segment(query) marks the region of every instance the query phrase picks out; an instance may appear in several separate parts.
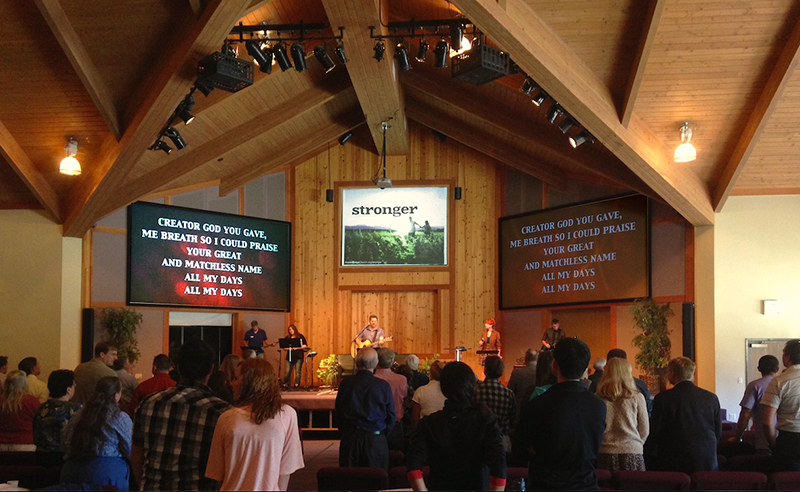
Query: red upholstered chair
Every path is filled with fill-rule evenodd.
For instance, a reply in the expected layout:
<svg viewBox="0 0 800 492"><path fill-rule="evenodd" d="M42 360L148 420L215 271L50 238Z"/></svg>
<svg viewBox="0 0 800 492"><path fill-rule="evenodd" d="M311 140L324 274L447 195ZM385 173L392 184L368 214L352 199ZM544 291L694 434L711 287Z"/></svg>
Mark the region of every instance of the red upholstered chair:
<svg viewBox="0 0 800 492"><path fill-rule="evenodd" d="M602 488L606 488L611 480L612 476L612 471L605 469L595 469L595 475L598 481L598 485Z"/></svg>
<svg viewBox="0 0 800 492"><path fill-rule="evenodd" d="M653 471L617 471L613 477L613 484L615 489L622 490L688 490L691 484L691 478L687 474L679 472Z"/></svg>
<svg viewBox="0 0 800 492"><path fill-rule="evenodd" d="M703 472L695 472L691 476L693 490L713 490L717 491L730 490L762 490L766 487L767 481L767 476L759 472L729 471L707 471Z"/></svg>
<svg viewBox="0 0 800 492"><path fill-rule="evenodd" d="M410 484L407 477L407 468L404 466L399 466L389 469L389 483L391 488L395 489L410 488ZM423 469L423 479L425 479L427 484L430 473L430 468L426 465Z"/></svg>
<svg viewBox="0 0 800 492"><path fill-rule="evenodd" d="M388 474L386 470L379 468L335 467L326 467L318 470L317 475L318 489L324 491L342 491L365 490L384 490L388 488Z"/></svg>
<svg viewBox="0 0 800 492"><path fill-rule="evenodd" d="M800 472L792 471L785 472L776 472L769 475L768 480L768 489L772 490L789 491L800 491Z"/></svg>
<svg viewBox="0 0 800 492"><path fill-rule="evenodd" d="M731 457L727 462L724 469L726 471L745 471L760 472L769 475L773 470L774 463L772 456L766 455L757 455L740 455Z"/></svg>

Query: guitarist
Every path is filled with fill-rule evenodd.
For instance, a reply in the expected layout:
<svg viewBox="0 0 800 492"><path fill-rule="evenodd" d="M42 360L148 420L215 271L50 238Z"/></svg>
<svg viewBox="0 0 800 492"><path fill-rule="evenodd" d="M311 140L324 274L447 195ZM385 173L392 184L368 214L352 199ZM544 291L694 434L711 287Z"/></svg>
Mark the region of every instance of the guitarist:
<svg viewBox="0 0 800 492"><path fill-rule="evenodd" d="M252 320L251 325L251 329L246 332L244 336L244 340L247 345L247 347L255 351L257 356L263 358L264 355L263 346L271 346L275 344L267 341L267 336L265 332L259 328L257 320Z"/></svg>
<svg viewBox="0 0 800 492"><path fill-rule="evenodd" d="M377 350L386 340L385 332L382 328L378 327L378 317L375 315L370 315L369 320L369 324L361 330L355 337L354 342L356 349L368 346Z"/></svg>

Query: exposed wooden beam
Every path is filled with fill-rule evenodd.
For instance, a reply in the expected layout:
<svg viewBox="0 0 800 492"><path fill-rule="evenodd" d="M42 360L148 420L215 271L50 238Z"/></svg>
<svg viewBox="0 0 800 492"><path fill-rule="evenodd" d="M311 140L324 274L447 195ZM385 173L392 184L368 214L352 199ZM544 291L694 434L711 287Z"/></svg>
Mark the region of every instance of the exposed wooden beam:
<svg viewBox="0 0 800 492"><path fill-rule="evenodd" d="M667 0L649 0L650 2L647 14L644 20L642 35L634 60L631 73L627 84L623 106L621 113L621 122L623 126L627 127L630 121L633 112L645 71Z"/></svg>
<svg viewBox="0 0 800 492"><path fill-rule="evenodd" d="M576 155L576 151L567 145L560 147L546 137L537 137L536 132L524 130L530 126L517 117L499 111L483 98L477 90L465 87L451 80L422 74L419 69L403 74L402 83L423 93L428 97L467 113L480 127L487 126L493 127L536 146L541 158L556 163L564 163L581 169L587 173L601 177L604 183L613 182L616 187L624 187L648 195L654 194L630 170L617 160L593 158L591 162L586 162ZM608 171L606 167L615 165L623 173Z"/></svg>
<svg viewBox="0 0 800 492"><path fill-rule="evenodd" d="M119 112L115 106L110 93L98 70L66 15L58 0L35 0L36 4L75 71L115 138L119 140L123 132L120 121Z"/></svg>
<svg viewBox="0 0 800 492"><path fill-rule="evenodd" d="M379 3L375 0L321 0L326 12L331 26L345 26L343 42L347 50L348 61L346 65L377 150L382 148L383 135L380 123L391 119L391 129L386 132L386 154L391 155L406 155L409 150L408 132L405 120L403 96L394 66L394 45L390 40L385 41L386 47L385 58L379 62L373 58L373 48L376 40L370 38L369 26L376 26L375 34L388 34L387 29L381 25L387 23L379 15ZM387 16L384 8L383 16Z"/></svg>
<svg viewBox="0 0 800 492"><path fill-rule="evenodd" d="M608 88L523 0L507 0L506 10L501 9L495 0L452 0L459 10L503 49L508 52L517 64L534 79L588 130L672 207L695 226L713 225L714 215L709 190L696 174L683 167L675 166L671 159L671 152L641 120L633 116L627 128L621 125L618 113Z"/></svg>
<svg viewBox="0 0 800 492"><path fill-rule="evenodd" d="M325 78L324 85L301 93L270 110L232 128L221 135L183 153L178 157L128 183L109 201L104 209L106 213L116 210L168 184L205 163L210 162L238 147L245 144L271 130L277 128L338 97L346 96L349 84L345 75Z"/></svg>
<svg viewBox="0 0 800 492"><path fill-rule="evenodd" d="M95 165L95 171L77 188L70 201L71 208L65 222L64 235L80 237L92 224L108 199L118 193L118 188L130 171L152 143L174 109L193 85L197 62L203 57L217 50L243 12L250 4L252 0L209 0L199 19L188 19L183 23L185 32L169 49L164 51L165 59L153 69L143 102L139 107L118 145L108 145L100 160Z"/></svg>
<svg viewBox="0 0 800 492"><path fill-rule="evenodd" d="M22 180L54 222L61 223L61 212L58 196L55 191L4 125L0 121L0 153Z"/></svg>
<svg viewBox="0 0 800 492"><path fill-rule="evenodd" d="M307 132L296 140L300 143L283 153L279 153L265 162L254 163L221 179L219 188L220 196L227 195L242 186L280 167L297 165L311 158L326 149L330 143L334 141L346 131L350 131L364 123L364 117L357 110L344 115L332 124L325 124L321 127L309 128Z"/></svg>
<svg viewBox="0 0 800 492"><path fill-rule="evenodd" d="M779 103L786 88L795 72L800 56L800 19L795 25L771 73L751 114L747 123L744 127L731 156L723 171L714 193L714 207L716 212L720 212L724 206L734 187L746 163L756 146L760 136Z"/></svg>
<svg viewBox="0 0 800 492"><path fill-rule="evenodd" d="M410 99L406 109L409 118L423 125L441 132L464 145L473 149L507 165L531 175L556 188L567 189L567 184L563 177L533 164L530 157L519 150L512 149L487 139L475 138L475 127L471 128L443 117L434 110L421 102Z"/></svg>

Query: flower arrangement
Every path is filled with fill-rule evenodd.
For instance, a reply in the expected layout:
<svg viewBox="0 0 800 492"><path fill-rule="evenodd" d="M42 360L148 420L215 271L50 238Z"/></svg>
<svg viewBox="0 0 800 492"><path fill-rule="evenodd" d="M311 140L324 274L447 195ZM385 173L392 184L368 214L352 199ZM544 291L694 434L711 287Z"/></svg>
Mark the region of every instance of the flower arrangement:
<svg viewBox="0 0 800 492"><path fill-rule="evenodd" d="M326 386L332 386L339 373L339 367L338 359L336 354L331 354L326 358L321 360L317 370L317 374L320 380L325 383Z"/></svg>

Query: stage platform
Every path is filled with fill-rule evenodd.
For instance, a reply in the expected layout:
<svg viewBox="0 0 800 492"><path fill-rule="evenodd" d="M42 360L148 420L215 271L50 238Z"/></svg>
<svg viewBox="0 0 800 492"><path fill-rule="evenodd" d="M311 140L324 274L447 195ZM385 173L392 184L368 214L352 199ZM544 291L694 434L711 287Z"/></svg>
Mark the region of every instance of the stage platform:
<svg viewBox="0 0 800 492"><path fill-rule="evenodd" d="M334 423L334 417L335 403L337 392L329 389L321 390L317 388L311 389L287 390L282 391L281 396L283 402L292 407L297 411L299 424L301 428L308 430L333 431L338 430Z"/></svg>

